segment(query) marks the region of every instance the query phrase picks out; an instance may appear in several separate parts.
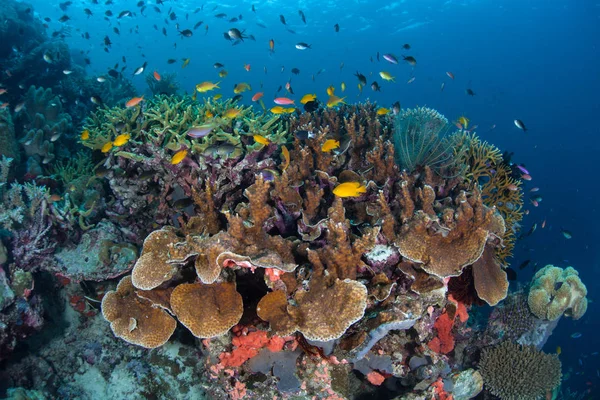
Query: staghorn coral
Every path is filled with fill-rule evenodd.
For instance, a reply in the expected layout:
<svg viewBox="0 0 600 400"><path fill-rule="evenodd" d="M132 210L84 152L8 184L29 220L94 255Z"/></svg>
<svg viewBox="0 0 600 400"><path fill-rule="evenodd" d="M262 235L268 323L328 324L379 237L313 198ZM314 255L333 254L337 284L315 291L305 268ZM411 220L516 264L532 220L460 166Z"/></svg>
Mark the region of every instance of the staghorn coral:
<svg viewBox="0 0 600 400"><path fill-rule="evenodd" d="M578 273L574 268L570 267L563 269L552 265L548 265L536 272L532 279L532 283L528 295L528 305L533 314L538 318L551 321L560 318L562 315L569 316L576 320L582 317L586 313L588 301L586 297L587 293L586 287L579 278Z"/></svg>
<svg viewBox="0 0 600 400"><path fill-rule="evenodd" d="M540 352L532 346L522 346L507 341L497 346L483 350L479 367L479 371L483 377L485 387L493 394L503 400L529 400L542 399L561 382L561 363L556 355L551 355Z"/></svg>
<svg viewBox="0 0 600 400"><path fill-rule="evenodd" d="M176 327L176 321L164 310L153 307L151 302L136 295L130 275L120 281L115 291L108 291L102 299L102 313L104 318L110 322L113 333L117 336L130 343L139 345L146 348L155 348L164 344L172 335Z"/></svg>

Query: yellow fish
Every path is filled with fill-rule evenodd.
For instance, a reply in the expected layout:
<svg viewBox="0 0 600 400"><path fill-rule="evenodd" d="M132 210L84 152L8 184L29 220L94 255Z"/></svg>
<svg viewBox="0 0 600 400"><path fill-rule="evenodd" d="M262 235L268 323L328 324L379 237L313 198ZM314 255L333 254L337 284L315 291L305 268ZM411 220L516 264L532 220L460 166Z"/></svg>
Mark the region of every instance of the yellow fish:
<svg viewBox="0 0 600 400"><path fill-rule="evenodd" d="M274 114L282 114L286 113L285 108L281 106L275 106L270 109L270 111Z"/></svg>
<svg viewBox="0 0 600 400"><path fill-rule="evenodd" d="M222 98L222 94L218 93L220 94L215 94L217 95L213 96L214 100L218 100Z"/></svg>
<svg viewBox="0 0 600 400"><path fill-rule="evenodd" d="M188 149L184 149L179 151L174 154L171 160L171 164L174 165L176 165L183 161L186 157L188 153Z"/></svg>
<svg viewBox="0 0 600 400"><path fill-rule="evenodd" d="M387 115L390 111L389 109L385 108L381 107L383 108L379 108L376 113L380 116L385 115Z"/></svg>
<svg viewBox="0 0 600 400"><path fill-rule="evenodd" d="M113 142L113 144L115 147L119 147L124 145L129 141L130 137L130 135L128 134L122 134L118 136L117 136Z"/></svg>
<svg viewBox="0 0 600 400"><path fill-rule="evenodd" d="M344 92L346 88L346 86L345 82L342 82L341 85L341 91Z"/></svg>
<svg viewBox="0 0 600 400"><path fill-rule="evenodd" d="M390 81L395 82L395 77L390 74L391 73L384 71L380 71L379 74L381 78L387 81Z"/></svg>
<svg viewBox="0 0 600 400"><path fill-rule="evenodd" d="M300 102L301 104L305 104L312 101L316 100L317 97L316 94L306 94L301 98Z"/></svg>
<svg viewBox="0 0 600 400"><path fill-rule="evenodd" d="M321 150L324 152L329 152L332 150L339 148L340 144L340 142L336 140L330 139L328 139L322 146Z"/></svg>
<svg viewBox="0 0 600 400"><path fill-rule="evenodd" d="M240 84L236 84L234 88L234 93L237 94L242 93L246 91L252 90L250 85L246 83L238 83Z"/></svg>
<svg viewBox="0 0 600 400"><path fill-rule="evenodd" d="M260 135L253 135L253 139L258 143L259 143L263 145L269 145L270 142L269 139L266 138Z"/></svg>
<svg viewBox="0 0 600 400"><path fill-rule="evenodd" d="M110 151L111 150L113 146L112 142L108 142L106 143L105 143L101 150L102 153L106 153Z"/></svg>
<svg viewBox="0 0 600 400"><path fill-rule="evenodd" d="M214 83L207 81L201 83L196 85L196 91L202 93L207 92L221 87L218 86L220 82Z"/></svg>
<svg viewBox="0 0 600 400"><path fill-rule="evenodd" d="M331 95L327 101L326 106L332 108L330 107L334 107L340 104L340 103L344 103L345 105L344 101L345 97L341 98L337 96L333 95Z"/></svg>
<svg viewBox="0 0 600 400"><path fill-rule="evenodd" d="M209 110L208 109L205 113L205 117L208 118L213 118L214 116L214 114Z"/></svg>
<svg viewBox="0 0 600 400"><path fill-rule="evenodd" d="M282 153L284 161L283 165L282 166L282 170L284 171L289 167L290 163L290 155L289 151L285 145L283 145L282 148Z"/></svg>
<svg viewBox="0 0 600 400"><path fill-rule="evenodd" d="M360 83L358 83L359 94L362 94L363 85Z"/></svg>
<svg viewBox="0 0 600 400"><path fill-rule="evenodd" d="M228 109L223 115L223 117L232 119L237 117L241 114L241 110L236 108L230 108L232 109Z"/></svg>
<svg viewBox="0 0 600 400"><path fill-rule="evenodd" d="M89 134L89 129L88 131L87 129L82 132L80 137L82 141L88 140L90 135Z"/></svg>
<svg viewBox="0 0 600 400"><path fill-rule="evenodd" d="M182 69L186 67L187 67L187 66L190 62L190 58L187 58L183 59Z"/></svg>
<svg viewBox="0 0 600 400"><path fill-rule="evenodd" d="M556 354L559 355L561 354L562 350L560 346L557 346L556 350Z"/></svg>
<svg viewBox="0 0 600 400"><path fill-rule="evenodd" d="M284 108L284 113L290 114L295 112L297 110L293 107L289 107L291 108Z"/></svg>
<svg viewBox="0 0 600 400"><path fill-rule="evenodd" d="M463 116L461 116L458 120L458 121L463 127L463 129L467 129L468 125L470 121L467 117Z"/></svg>
<svg viewBox="0 0 600 400"><path fill-rule="evenodd" d="M221 70L219 73L219 77L224 78L228 75L228 72L225 70Z"/></svg>
<svg viewBox="0 0 600 400"><path fill-rule="evenodd" d="M329 96L333 96L335 91L335 87L332 85L330 85L327 89L327 93Z"/></svg>
<svg viewBox="0 0 600 400"><path fill-rule="evenodd" d="M334 188L333 192L336 196L344 198L347 197L357 197L366 192L366 187L358 182L346 182L341 184L340 184Z"/></svg>

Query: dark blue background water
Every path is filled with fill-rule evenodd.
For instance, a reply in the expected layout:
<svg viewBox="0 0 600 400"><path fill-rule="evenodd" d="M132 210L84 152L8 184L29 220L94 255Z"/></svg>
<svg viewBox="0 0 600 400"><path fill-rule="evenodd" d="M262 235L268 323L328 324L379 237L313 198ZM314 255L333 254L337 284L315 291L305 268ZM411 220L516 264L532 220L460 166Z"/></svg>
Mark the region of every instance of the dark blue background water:
<svg viewBox="0 0 600 400"><path fill-rule="evenodd" d="M590 381L598 391L600 358L589 354L600 351L597 294L600 289L600 255L598 167L600 112L600 2L587 0L507 1L413 1L395 2L371 1L304 1L301 6L308 20L306 25L300 20L298 3L278 1L254 3L257 11L251 13L251 2L206 2L200 12L193 14L201 2L165 1L161 15L154 11L155 0L149 1L143 17L133 1L114 1L118 4L107 6L77 1L68 9L72 36L66 39L72 48L89 52L92 63L88 73L101 75L126 55L129 75L146 60L149 72L176 72L183 90L190 92L201 81L221 81L223 97L232 97L234 83L249 82L255 92L264 90L267 108L277 88L290 80L298 101L303 94L315 93L324 101L326 86L335 85L337 95L346 96L346 103L370 100L387 107L397 100L405 107L424 105L438 109L452 121L465 114L480 136L502 149L515 152L514 161L525 164L534 179L525 188L539 187L543 200L537 208L528 203L529 214L523 221L524 231L537 222L538 231L518 244L513 266L527 259L542 266L550 263L563 267L570 265L577 269L588 288L590 303L588 312L580 322L563 318L545 350L554 351L557 345L562 346L563 373L572 369L567 385L582 392ZM418 63L414 68L403 62L398 65L376 60L376 52L413 55ZM257 39L233 46L223 38L223 32L232 27L243 29ZM56 20L64 13L40 0L33 2L38 15ZM374 79L383 87L379 94L366 87L360 96L354 72L366 74L369 85ZM174 23L179 22L181 30L190 29L201 19L204 23L191 38L179 37ZM224 63L229 76L221 80L212 65L216 62ZM132 78L141 94L147 91L144 74ZM396 77L396 83L383 82L378 73L386 70ZM534 270L519 271L519 282L528 283ZM526 133L514 127L513 119L522 119L529 129ZM102 41L107 34L113 43L109 53L104 52ZM313 48L301 52L293 46L298 42L310 43ZM137 14L117 20L116 15L125 8ZM170 7L177 15L177 21L164 22ZM560 227L573 231L572 240L561 236ZM275 39L275 54L269 54L268 39ZM82 11L88 6L95 14L89 20ZM115 14L108 22L103 17L107 8ZM182 58L191 58L188 68L181 69ZM226 19L243 15L241 22L230 23ZM278 19L283 14L293 35ZM574 331L584 334L579 340L569 338ZM167 27L168 37L152 27ZM471 98L464 91L469 87L477 94ZM214 18L216 13L227 13L225 20ZM290 70L295 67L302 71L292 78ZM57 29L62 25L52 21L49 31ZM83 31L92 35L90 40L81 39ZM178 59L177 64L167 65L168 58ZM453 81L445 74L448 70L457 77ZM347 84L346 92L341 94L341 81ZM122 31L120 36L112 32L115 25ZM243 64L251 64L251 72L244 71ZM335 23L340 24L340 33L333 32ZM244 102L249 105L251 94L246 93ZM400 49L407 42L411 50ZM129 32L137 26L140 34ZM313 81L311 76L324 69ZM414 75L414 83L406 83Z"/></svg>

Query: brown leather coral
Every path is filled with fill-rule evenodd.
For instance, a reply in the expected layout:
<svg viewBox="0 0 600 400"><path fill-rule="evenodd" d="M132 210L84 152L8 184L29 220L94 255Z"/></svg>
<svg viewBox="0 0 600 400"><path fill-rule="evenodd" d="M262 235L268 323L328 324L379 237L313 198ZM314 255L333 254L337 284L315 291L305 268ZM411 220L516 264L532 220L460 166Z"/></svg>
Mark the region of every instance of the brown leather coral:
<svg viewBox="0 0 600 400"><path fill-rule="evenodd" d="M176 327L176 322L167 312L160 308L155 308L150 301L137 296L130 275L120 281L115 291L109 291L103 298L101 307L104 318L108 321L114 334L127 342L147 348L156 348L166 343L173 333Z"/></svg>
<svg viewBox="0 0 600 400"><path fill-rule="evenodd" d="M132 282L135 287L144 290L148 290L153 289L172 278L177 271L176 265L167 262L171 256L169 249L180 240L171 228L163 228L149 234L144 241L142 253L134 266L132 273Z"/></svg>
<svg viewBox="0 0 600 400"><path fill-rule="evenodd" d="M184 325L198 338L210 338L220 336L228 332L230 328L238 323L243 313L243 304L241 295L236 291L235 284L227 282L206 285L199 282L188 284L182 284L176 287L171 296L171 306L179 321Z"/></svg>
<svg viewBox="0 0 600 400"><path fill-rule="evenodd" d="M474 284L478 297L486 302L491 306L495 306L507 296L509 284L506 273L502 268L499 262L495 257L494 252L494 248L487 245L481 258L474 263L472 268L473 274Z"/></svg>
<svg viewBox="0 0 600 400"><path fill-rule="evenodd" d="M358 281L348 279L342 280L337 279L327 286L324 279L319 279L312 282L308 291L301 290L296 293L295 298L297 305L288 307L288 311L298 325L298 330L309 340L327 341L340 338L352 324L358 321L364 314L367 303L367 287Z"/></svg>
<svg viewBox="0 0 600 400"><path fill-rule="evenodd" d="M499 236L503 234L505 229L503 219L493 208L489 208L483 205L480 194L476 192L468 198L465 192L461 192L455 200L455 207L446 207L441 212L441 217L433 216L422 210L417 211L401 228L396 243L402 256L414 262L422 263L422 268L431 275L442 277L458 276L467 265L471 265L481 257L489 236ZM423 210L430 209L430 204L422 204ZM431 196L423 196L423 200L427 199L432 202Z"/></svg>

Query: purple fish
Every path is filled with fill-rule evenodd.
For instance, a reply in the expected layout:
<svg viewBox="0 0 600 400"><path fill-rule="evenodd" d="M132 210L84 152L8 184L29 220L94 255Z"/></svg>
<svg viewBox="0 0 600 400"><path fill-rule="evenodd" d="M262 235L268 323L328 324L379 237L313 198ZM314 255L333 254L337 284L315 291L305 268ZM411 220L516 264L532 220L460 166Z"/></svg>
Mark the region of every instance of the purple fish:
<svg viewBox="0 0 600 400"><path fill-rule="evenodd" d="M191 137L196 139L204 137L211 133L215 126L210 124L205 124L207 125L196 126L198 127L193 127L188 130L186 134Z"/></svg>
<svg viewBox="0 0 600 400"><path fill-rule="evenodd" d="M529 171L524 167L520 165L517 165L517 168L522 172L525 174L530 175Z"/></svg>
<svg viewBox="0 0 600 400"><path fill-rule="evenodd" d="M385 60L393 64L398 64L398 59L392 54L384 54L383 57Z"/></svg>

